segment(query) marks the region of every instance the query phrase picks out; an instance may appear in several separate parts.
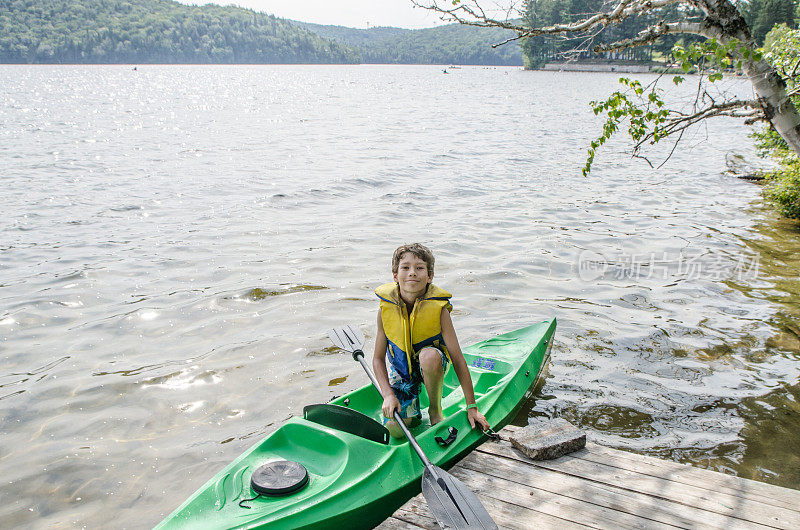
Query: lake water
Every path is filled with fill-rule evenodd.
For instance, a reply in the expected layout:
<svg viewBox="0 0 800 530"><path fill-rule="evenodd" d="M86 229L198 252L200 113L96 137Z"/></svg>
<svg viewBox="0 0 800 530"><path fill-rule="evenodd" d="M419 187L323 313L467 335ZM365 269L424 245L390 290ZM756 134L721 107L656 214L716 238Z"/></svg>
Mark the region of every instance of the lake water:
<svg viewBox="0 0 800 530"><path fill-rule="evenodd" d="M747 126L721 119L686 134L681 147L659 172L627 154L622 139L601 150L591 177L579 176L588 143L601 129L588 104L617 88L617 74L525 72L515 68L462 68L443 76L441 68L404 66L141 66L2 66L0 72L0 489L2 527L152 527L233 458L310 403L324 401L367 383L359 366L330 347L325 330L341 323L358 324L371 338L377 306L372 289L390 279L390 253L402 242L423 241L436 253L436 283L454 292L454 321L463 345L555 315L560 321L548 376L515 423L537 416L562 417L585 429L593 441L780 485L800 489L800 228L763 207L758 186L723 175L728 150L753 156ZM747 82L733 78L726 87L747 97ZM692 98L689 82L674 99ZM648 151L658 163L668 148Z"/></svg>

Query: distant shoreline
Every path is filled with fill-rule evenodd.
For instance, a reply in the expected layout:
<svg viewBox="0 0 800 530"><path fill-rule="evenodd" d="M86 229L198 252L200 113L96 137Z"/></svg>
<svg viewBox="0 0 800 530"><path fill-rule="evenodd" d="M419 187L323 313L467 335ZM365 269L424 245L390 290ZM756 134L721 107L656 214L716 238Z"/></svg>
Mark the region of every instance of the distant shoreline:
<svg viewBox="0 0 800 530"><path fill-rule="evenodd" d="M553 71L599 72L636 73L650 73L652 66L649 64L625 64L603 63L592 63L568 62L566 63L547 63L542 67L537 70Z"/></svg>

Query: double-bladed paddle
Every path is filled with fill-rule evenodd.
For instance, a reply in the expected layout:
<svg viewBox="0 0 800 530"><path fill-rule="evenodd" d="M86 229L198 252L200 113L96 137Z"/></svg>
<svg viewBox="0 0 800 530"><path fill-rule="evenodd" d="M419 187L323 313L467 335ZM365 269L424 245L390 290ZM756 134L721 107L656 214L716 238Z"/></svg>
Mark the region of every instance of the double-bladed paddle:
<svg viewBox="0 0 800 530"><path fill-rule="evenodd" d="M443 528L466 529L497 529L498 527L476 496L462 483L444 470L432 464L420 447L406 426L399 412L395 410L393 416L417 454L425 466L421 486L423 495L439 525ZM380 392L378 383L365 361L362 349L365 341L364 335L359 329L352 326L331 329L328 333L331 340L337 347L351 353L354 359L360 363L376 389Z"/></svg>

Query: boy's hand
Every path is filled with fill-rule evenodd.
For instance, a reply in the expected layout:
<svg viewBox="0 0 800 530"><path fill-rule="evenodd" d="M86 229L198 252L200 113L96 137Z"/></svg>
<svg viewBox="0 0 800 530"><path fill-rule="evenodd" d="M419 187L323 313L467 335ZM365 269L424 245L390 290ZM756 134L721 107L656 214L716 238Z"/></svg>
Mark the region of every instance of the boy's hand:
<svg viewBox="0 0 800 530"><path fill-rule="evenodd" d="M398 400L394 394L390 396L385 397L383 402L382 409L383 416L387 418L393 419L393 411L400 413L400 404Z"/></svg>
<svg viewBox="0 0 800 530"><path fill-rule="evenodd" d="M485 431L491 428L484 416L475 408L470 408L466 410L468 414L468 419L472 428L475 428L476 424L480 427L481 431Z"/></svg>

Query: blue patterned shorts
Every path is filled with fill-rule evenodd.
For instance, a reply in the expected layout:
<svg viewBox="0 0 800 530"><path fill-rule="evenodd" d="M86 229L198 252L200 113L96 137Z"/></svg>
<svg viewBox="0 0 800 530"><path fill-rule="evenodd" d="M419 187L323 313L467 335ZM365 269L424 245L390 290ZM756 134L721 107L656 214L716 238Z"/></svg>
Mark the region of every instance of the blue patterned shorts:
<svg viewBox="0 0 800 530"><path fill-rule="evenodd" d="M400 404L400 413L401 417L407 419L412 418L421 419L421 413L419 400L420 386L423 382L423 378L421 373L419 364L415 364L412 371L411 381L404 380L387 358L387 372L390 385L396 396ZM437 348L430 346L437 350L441 356L443 371L447 370L449 363L447 355ZM384 425L393 419L383 417L383 423Z"/></svg>

